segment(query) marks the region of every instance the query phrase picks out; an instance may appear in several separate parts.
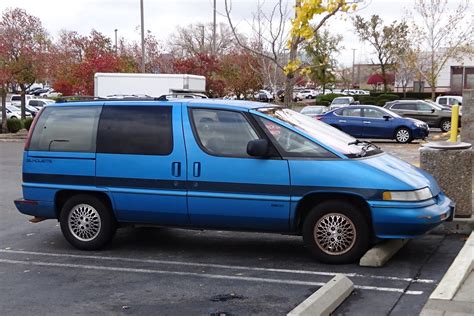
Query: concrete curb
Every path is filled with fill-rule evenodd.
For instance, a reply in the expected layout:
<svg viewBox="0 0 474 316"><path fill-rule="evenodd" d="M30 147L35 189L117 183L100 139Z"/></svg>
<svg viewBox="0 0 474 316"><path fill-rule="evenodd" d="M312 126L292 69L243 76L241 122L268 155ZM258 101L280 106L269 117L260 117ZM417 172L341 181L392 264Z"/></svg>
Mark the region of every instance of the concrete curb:
<svg viewBox="0 0 474 316"><path fill-rule="evenodd" d="M471 271L474 269L474 231L467 240L465 244L455 259L439 284L431 295L429 299L438 300L452 300L457 291Z"/></svg>
<svg viewBox="0 0 474 316"><path fill-rule="evenodd" d="M287 316L306 316L329 315L351 294L354 289L353 283L345 276L341 274L337 274L337 275L287 314Z"/></svg>
<svg viewBox="0 0 474 316"><path fill-rule="evenodd" d="M408 239L391 239L382 242L376 245L372 248L368 250L360 260L359 265L366 267L381 267L396 253L408 242Z"/></svg>

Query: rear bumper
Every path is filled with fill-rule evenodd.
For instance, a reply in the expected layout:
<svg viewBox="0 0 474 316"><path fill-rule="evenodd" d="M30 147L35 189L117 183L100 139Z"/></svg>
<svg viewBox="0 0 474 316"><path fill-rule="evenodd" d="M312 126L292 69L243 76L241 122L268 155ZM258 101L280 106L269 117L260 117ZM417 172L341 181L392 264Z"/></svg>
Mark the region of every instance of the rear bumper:
<svg viewBox="0 0 474 316"><path fill-rule="evenodd" d="M454 203L441 192L437 197L429 200L415 203L409 202L391 202L377 201L369 202L372 210L372 218L375 235L380 238L409 238L418 236L423 234L434 228L443 222L451 220L454 214Z"/></svg>
<svg viewBox="0 0 474 316"><path fill-rule="evenodd" d="M36 216L44 218L56 218L55 208L53 202L43 201L31 200L19 199L15 199L14 203L17 209L22 213L28 215Z"/></svg>

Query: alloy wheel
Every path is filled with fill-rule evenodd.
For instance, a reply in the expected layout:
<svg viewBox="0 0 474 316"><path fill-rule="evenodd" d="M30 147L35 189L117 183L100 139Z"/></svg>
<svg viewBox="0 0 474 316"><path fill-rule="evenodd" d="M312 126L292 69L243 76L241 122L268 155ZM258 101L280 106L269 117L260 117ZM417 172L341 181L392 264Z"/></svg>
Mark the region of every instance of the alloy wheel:
<svg viewBox="0 0 474 316"><path fill-rule="evenodd" d="M357 236L357 232L354 223L345 215L338 213L331 213L325 215L318 220L314 228L314 236L317 246L326 253L332 255L340 255L346 253L354 246Z"/></svg>

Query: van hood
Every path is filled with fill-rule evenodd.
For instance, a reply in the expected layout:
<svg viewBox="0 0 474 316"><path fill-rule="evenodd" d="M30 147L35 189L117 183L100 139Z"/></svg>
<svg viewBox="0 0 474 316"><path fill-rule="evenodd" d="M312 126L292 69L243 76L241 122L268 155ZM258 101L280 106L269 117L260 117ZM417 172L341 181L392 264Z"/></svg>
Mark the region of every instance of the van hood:
<svg viewBox="0 0 474 316"><path fill-rule="evenodd" d="M431 175L425 171L410 164L398 158L387 153L374 156L360 160L360 162L376 170L378 174L383 173L389 175L392 179L388 182L392 183L393 180L398 180L405 188L405 190L413 190L429 187L434 197L441 191L437 183ZM386 188L395 190L398 188Z"/></svg>

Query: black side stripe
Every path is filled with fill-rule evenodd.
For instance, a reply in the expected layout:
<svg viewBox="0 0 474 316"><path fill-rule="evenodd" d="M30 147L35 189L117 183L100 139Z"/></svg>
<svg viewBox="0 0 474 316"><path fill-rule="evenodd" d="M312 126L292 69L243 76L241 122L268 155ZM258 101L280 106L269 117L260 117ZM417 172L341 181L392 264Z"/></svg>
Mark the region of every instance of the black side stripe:
<svg viewBox="0 0 474 316"><path fill-rule="evenodd" d="M382 200L383 190L375 189L353 188L328 187L320 186L291 186L291 188L285 185L252 184L246 183L215 182L201 181L165 180L128 178L102 177L50 174L23 173L23 182L32 183L40 183L108 187L134 188L164 190L177 190L181 191L188 190L198 192L232 193L239 194L270 195L280 195L303 196L310 192L345 192L353 194L357 194L368 200Z"/></svg>

